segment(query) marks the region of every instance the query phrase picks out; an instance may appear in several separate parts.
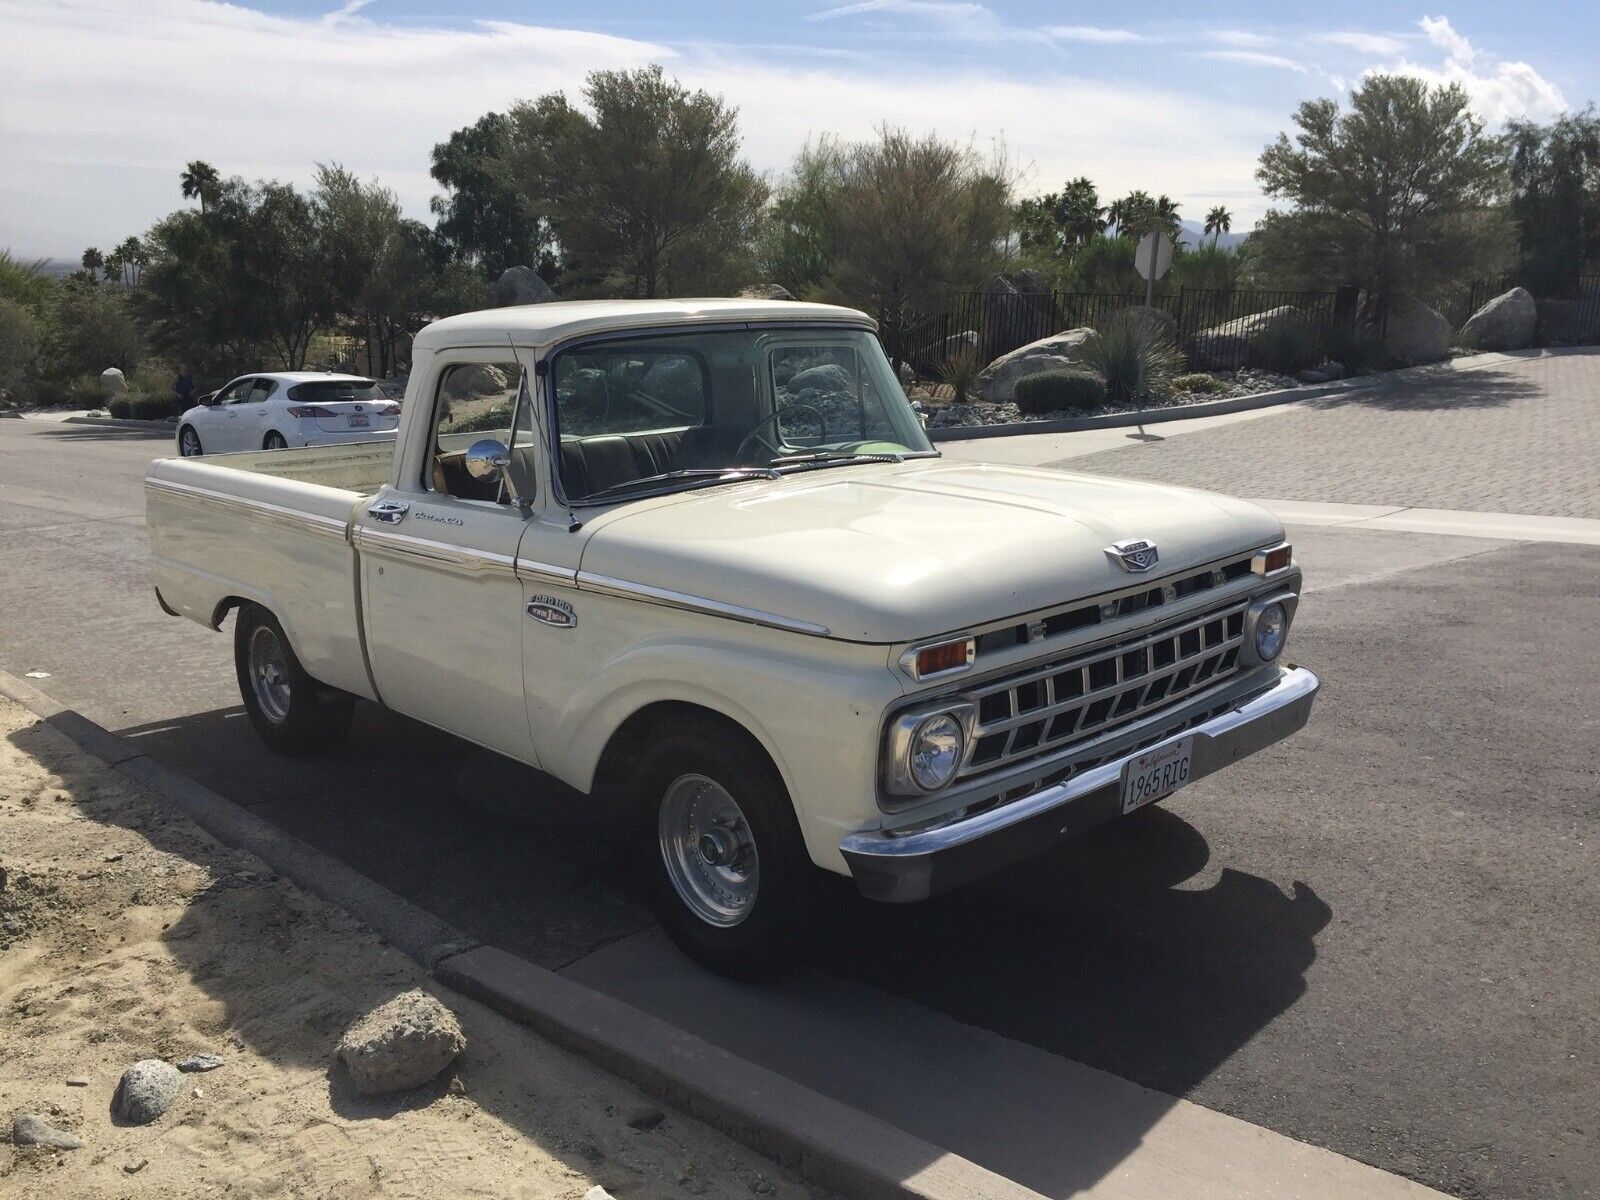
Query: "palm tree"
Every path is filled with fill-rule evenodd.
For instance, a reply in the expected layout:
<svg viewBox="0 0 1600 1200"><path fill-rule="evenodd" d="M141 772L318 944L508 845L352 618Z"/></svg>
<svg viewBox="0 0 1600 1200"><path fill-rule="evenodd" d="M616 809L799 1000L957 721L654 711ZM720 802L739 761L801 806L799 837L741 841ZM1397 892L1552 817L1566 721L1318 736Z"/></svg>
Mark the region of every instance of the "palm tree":
<svg viewBox="0 0 1600 1200"><path fill-rule="evenodd" d="M1208 212L1204 227L1204 233L1213 236L1213 250L1215 250L1221 233L1230 232L1231 228L1231 213L1223 206L1219 205L1214 207Z"/></svg>
<svg viewBox="0 0 1600 1200"><path fill-rule="evenodd" d="M1103 232L1107 223L1107 210L1100 205L1097 190L1091 180L1086 177L1079 177L1067 183L1060 194L1057 206L1057 216L1069 244L1079 247L1086 245Z"/></svg>
<svg viewBox="0 0 1600 1200"><path fill-rule="evenodd" d="M195 198L199 200L202 213L206 211L209 202L214 201L220 189L220 176L216 168L201 160L194 160L189 163L181 175L182 196L186 199Z"/></svg>

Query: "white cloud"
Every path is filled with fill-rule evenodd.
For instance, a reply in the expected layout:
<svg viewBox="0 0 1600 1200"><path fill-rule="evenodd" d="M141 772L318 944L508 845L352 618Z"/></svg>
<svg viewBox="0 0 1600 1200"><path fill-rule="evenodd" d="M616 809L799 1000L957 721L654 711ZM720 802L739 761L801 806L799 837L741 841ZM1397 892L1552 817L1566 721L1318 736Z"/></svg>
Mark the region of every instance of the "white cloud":
<svg viewBox="0 0 1600 1200"><path fill-rule="evenodd" d="M1209 59L1306 73L1307 69L1303 64L1281 55L1249 50L1219 50L1202 52L1201 57Z"/></svg>
<svg viewBox="0 0 1600 1200"><path fill-rule="evenodd" d="M1371 69L1366 74L1381 72L1409 75L1435 85L1458 83L1467 94L1476 113L1495 126L1511 118L1548 119L1566 110L1568 105L1560 89L1526 62L1501 60L1474 47L1469 40L1454 29L1446 17L1423 17L1418 23L1428 41L1446 54L1442 65L1416 63L1403 59L1384 67Z"/></svg>
<svg viewBox="0 0 1600 1200"><path fill-rule="evenodd" d="M935 18L942 20L968 20L974 18L992 18L993 14L982 5L974 3L948 2L941 0L862 0L862 2L833 7L809 15L806 20L821 21L880 12L894 13Z"/></svg>
<svg viewBox="0 0 1600 1200"><path fill-rule="evenodd" d="M1392 56L1400 53L1405 48L1402 39L1388 35L1356 31L1335 31L1315 35L1312 40L1316 42L1350 49L1366 55L1379 56Z"/></svg>
<svg viewBox="0 0 1600 1200"><path fill-rule="evenodd" d="M961 138L1004 138L1012 162L1031 168L1025 187L1044 190L1086 173L1110 196L1141 188L1178 197L1186 210L1227 202L1245 226L1265 208L1252 183L1256 156L1283 120L1277 105L1264 113L1214 97L1039 71L1022 78L977 69L933 71L885 57L865 63L731 48L689 47L501 21L447 29L391 24L352 9L338 20L270 16L235 4L179 0L0 0L0 244L23 254L75 255L84 245L120 242L181 204L177 178L187 160L205 158L225 173L308 184L317 162L338 161L395 189L409 214L429 220L429 151L453 130L514 101L561 89L576 99L587 71L660 62L687 85L719 92L739 108L747 156L762 171L782 172L805 139L825 132L866 139L880 122ZM1117 120L1062 120L1062 114L1117 114Z"/></svg>
<svg viewBox="0 0 1600 1200"><path fill-rule="evenodd" d="M1053 26L1046 29L1046 34L1056 39L1097 44L1119 44L1139 42L1145 40L1143 36L1130 30L1077 25L1075 26Z"/></svg>
<svg viewBox="0 0 1600 1200"><path fill-rule="evenodd" d="M1233 30L1213 30L1206 35L1209 39L1226 45L1238 47L1261 47L1273 44L1272 38L1253 31Z"/></svg>

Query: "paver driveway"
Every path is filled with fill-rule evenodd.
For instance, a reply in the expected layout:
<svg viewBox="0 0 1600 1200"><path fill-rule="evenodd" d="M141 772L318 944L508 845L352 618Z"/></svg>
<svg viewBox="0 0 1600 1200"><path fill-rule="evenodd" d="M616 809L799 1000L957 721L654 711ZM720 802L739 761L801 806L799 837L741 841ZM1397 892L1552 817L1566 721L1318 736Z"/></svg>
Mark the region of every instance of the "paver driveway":
<svg viewBox="0 0 1600 1200"><path fill-rule="evenodd" d="M1154 440L1052 464L1076 470L1180 484L1246 496L1600 519L1600 350L1562 352L1468 371L1443 370L1436 376L1308 401L1281 413L1162 440Z"/></svg>

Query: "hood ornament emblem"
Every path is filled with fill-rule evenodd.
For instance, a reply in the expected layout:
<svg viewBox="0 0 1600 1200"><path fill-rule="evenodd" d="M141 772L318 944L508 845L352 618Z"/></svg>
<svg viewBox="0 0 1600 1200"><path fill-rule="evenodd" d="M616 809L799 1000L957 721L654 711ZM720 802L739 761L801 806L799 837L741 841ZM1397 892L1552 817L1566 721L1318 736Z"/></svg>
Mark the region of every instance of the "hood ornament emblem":
<svg viewBox="0 0 1600 1200"><path fill-rule="evenodd" d="M1138 573L1148 570L1158 562L1158 550L1153 542L1142 539L1130 539L1116 542L1106 548L1105 553L1126 571Z"/></svg>

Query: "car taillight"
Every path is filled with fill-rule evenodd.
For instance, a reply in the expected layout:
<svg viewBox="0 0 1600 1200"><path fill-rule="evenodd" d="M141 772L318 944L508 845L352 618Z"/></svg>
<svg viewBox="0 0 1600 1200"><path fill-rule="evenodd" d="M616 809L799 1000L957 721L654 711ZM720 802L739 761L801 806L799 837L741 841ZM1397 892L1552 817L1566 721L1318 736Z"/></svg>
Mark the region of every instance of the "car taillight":
<svg viewBox="0 0 1600 1200"><path fill-rule="evenodd" d="M299 418L314 417L322 415L326 415L323 410L313 406L293 406L287 410L290 415Z"/></svg>

